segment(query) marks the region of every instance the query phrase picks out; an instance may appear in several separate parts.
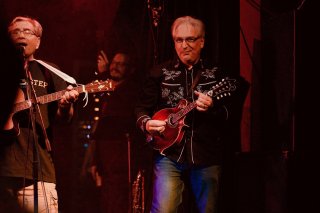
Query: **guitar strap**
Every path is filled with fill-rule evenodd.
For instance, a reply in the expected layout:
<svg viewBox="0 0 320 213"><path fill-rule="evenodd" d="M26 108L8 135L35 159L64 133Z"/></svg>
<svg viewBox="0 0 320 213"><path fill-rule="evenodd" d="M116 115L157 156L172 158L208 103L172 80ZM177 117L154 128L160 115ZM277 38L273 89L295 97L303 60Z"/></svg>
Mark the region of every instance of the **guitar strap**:
<svg viewBox="0 0 320 213"><path fill-rule="evenodd" d="M43 61L34 59L36 61L47 68L49 70L57 75L66 81L72 84L77 84L75 79L74 78L59 70L54 67Z"/></svg>

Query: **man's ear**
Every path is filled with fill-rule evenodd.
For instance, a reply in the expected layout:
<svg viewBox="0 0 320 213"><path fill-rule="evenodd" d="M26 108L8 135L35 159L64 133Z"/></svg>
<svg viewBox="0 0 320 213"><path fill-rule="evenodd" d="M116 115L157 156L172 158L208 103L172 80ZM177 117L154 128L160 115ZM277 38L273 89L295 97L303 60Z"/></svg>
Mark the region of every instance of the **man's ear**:
<svg viewBox="0 0 320 213"><path fill-rule="evenodd" d="M42 39L38 38L38 42L37 43L36 48L37 50L40 46L41 40Z"/></svg>
<svg viewBox="0 0 320 213"><path fill-rule="evenodd" d="M201 48L203 48L205 43L205 39L203 38L202 37L200 43L201 41Z"/></svg>

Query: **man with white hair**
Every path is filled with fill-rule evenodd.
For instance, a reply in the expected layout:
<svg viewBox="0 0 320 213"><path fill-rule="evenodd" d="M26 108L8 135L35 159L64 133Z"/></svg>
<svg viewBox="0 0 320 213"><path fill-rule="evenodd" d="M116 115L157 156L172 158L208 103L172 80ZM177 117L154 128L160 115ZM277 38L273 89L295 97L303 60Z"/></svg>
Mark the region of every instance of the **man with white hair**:
<svg viewBox="0 0 320 213"><path fill-rule="evenodd" d="M8 33L13 43L17 48L26 68L20 74L21 81L16 100L17 106L19 106L26 101L45 96L58 91L64 91L58 99L53 98L53 100L60 100L51 102L47 99L48 103L39 105L38 109L36 103L19 110L15 107L11 116L0 131L0 190L6 194L0 194L1 206L5 206L7 200L11 197L10 201L16 201L18 206L25 212L32 212L36 209L40 212L58 212L58 201L56 189L56 179L50 144L53 140L52 133L52 127L55 122L69 122L73 114L73 102L77 100L79 94L77 90L74 90L72 84L68 85L64 79L54 73L45 66L46 62L36 60L34 55L40 46L42 31L42 27L38 21L29 17L18 16L12 20L8 27ZM35 199L34 188L38 188L37 193L39 199ZM57 65L52 64L48 66L55 67Z"/></svg>
<svg viewBox="0 0 320 213"><path fill-rule="evenodd" d="M137 126L145 133L148 143L158 151L154 159L153 168L153 198L151 208L151 213L166 213L177 212L179 206L182 202L182 193L185 186L189 186L194 198L197 210L202 213L216 213L220 182L223 147L227 142L228 124L234 113L232 96L226 98L224 91L233 92L236 87L226 73L214 65L211 65L202 58L201 53L205 44L205 27L202 21L190 16L176 18L172 25L171 32L176 54L176 58L156 66L152 70L144 85L143 90L135 110L137 121Z"/></svg>

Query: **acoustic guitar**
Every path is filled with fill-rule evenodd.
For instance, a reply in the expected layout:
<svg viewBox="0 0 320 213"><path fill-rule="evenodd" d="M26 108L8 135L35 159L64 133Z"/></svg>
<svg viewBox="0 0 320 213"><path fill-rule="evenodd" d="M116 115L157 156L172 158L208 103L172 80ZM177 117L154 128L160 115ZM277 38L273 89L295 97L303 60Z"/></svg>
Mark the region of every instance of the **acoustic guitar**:
<svg viewBox="0 0 320 213"><path fill-rule="evenodd" d="M25 100L23 91L19 88L17 91L16 99L16 103L13 105L11 114L10 115L7 122L4 127L4 129L9 128L12 126L15 126L15 128L19 129L19 124L13 118L14 114L20 111L31 108L33 104L44 104L61 99L64 94L67 90L63 90L49 94L37 97L36 100ZM80 93L88 92L87 93L107 92L111 92L115 89L113 83L109 80L105 80L107 81L95 81L91 83L84 85L82 85L72 88ZM14 122L17 125L13 125Z"/></svg>
<svg viewBox="0 0 320 213"><path fill-rule="evenodd" d="M64 94L67 90L63 90L49 94L37 97L36 103L32 100L26 100L18 102L14 104L12 112L13 114L20 111L27 109L31 107L33 103L44 104L61 99ZM113 81L107 80L105 81L95 81L91 83L84 85L79 86L72 88L77 91L78 91L79 94L87 92L87 93L108 92L112 91L114 90L114 86L112 82Z"/></svg>

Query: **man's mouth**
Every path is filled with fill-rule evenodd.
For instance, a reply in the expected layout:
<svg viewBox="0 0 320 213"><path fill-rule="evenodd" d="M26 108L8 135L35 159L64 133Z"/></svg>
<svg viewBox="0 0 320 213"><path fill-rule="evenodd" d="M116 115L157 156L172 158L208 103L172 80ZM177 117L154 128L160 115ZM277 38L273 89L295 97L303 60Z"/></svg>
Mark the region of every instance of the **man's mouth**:
<svg viewBox="0 0 320 213"><path fill-rule="evenodd" d="M25 48L27 45L28 44L23 42L19 42L15 44L16 47L21 48Z"/></svg>
<svg viewBox="0 0 320 213"><path fill-rule="evenodd" d="M120 72L116 69L112 69L111 71L110 69L110 73L118 73Z"/></svg>

